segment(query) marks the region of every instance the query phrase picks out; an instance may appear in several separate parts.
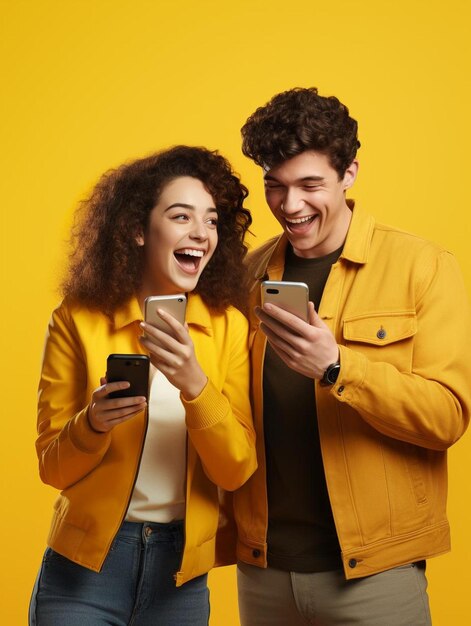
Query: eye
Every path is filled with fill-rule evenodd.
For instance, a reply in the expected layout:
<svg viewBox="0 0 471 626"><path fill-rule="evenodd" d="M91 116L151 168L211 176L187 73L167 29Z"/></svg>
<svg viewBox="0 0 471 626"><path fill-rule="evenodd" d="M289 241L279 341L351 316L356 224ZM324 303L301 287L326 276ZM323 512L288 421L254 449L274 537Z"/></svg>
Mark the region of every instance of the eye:
<svg viewBox="0 0 471 626"><path fill-rule="evenodd" d="M212 217L207 220L207 224L208 224L213 227L217 227L218 223L218 218L216 217Z"/></svg>
<svg viewBox="0 0 471 626"><path fill-rule="evenodd" d="M171 217L172 220L177 221L185 221L189 220L189 219L188 215L184 214L176 214Z"/></svg>

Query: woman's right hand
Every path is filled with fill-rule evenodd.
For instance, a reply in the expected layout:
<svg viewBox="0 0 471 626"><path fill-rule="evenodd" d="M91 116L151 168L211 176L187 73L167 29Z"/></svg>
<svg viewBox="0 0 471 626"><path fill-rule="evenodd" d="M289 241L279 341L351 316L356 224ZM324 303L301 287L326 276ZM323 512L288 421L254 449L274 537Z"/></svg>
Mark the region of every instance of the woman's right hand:
<svg viewBox="0 0 471 626"><path fill-rule="evenodd" d="M113 392L125 389L129 387L129 383L125 381L107 383L106 378L102 377L100 380L101 386L94 390L88 411L88 418L91 428L97 432L102 433L110 431L117 425L130 419L146 408L146 398L141 396L133 397L109 398L107 395Z"/></svg>

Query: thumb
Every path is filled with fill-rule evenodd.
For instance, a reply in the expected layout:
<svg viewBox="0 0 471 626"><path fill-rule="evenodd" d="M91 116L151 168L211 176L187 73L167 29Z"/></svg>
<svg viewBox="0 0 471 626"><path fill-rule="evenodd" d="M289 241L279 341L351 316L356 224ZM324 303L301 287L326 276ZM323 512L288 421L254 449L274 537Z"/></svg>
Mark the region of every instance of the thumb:
<svg viewBox="0 0 471 626"><path fill-rule="evenodd" d="M308 304L308 316L309 324L315 327L323 329L328 329L328 328L324 321L320 318L315 309L313 302L310 301Z"/></svg>

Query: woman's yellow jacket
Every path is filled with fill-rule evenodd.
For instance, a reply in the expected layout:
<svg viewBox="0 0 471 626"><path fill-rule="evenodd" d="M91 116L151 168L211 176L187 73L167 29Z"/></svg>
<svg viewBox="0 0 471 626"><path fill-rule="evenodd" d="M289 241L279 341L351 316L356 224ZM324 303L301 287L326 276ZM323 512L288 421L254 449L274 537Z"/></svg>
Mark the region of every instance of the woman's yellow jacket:
<svg viewBox="0 0 471 626"><path fill-rule="evenodd" d="M96 571L100 570L126 513L138 471L147 425L145 411L103 435L92 430L87 419L88 403L106 369L106 359L110 353L144 353L139 341L141 313L137 300L133 299L110 319L103 314L65 301L53 312L47 335L39 391L37 449L41 479L62 491L56 503L48 544L56 551L77 563ZM180 570L175 575L177 586L208 571L214 565L215 537L218 524L218 487L231 491L241 486L256 469L255 440L249 398L249 366L247 344L247 322L240 312L232 308L219 315L209 311L199 296L190 294L187 310L187 321L199 363L208 377L208 384L197 398L184 403L188 435L186 495L185 548Z"/></svg>

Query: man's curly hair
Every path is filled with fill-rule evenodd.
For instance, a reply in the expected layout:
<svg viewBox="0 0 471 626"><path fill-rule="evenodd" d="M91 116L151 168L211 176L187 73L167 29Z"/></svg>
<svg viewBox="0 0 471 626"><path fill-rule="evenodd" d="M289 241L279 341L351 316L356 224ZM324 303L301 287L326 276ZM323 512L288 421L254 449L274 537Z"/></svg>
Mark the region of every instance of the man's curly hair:
<svg viewBox="0 0 471 626"><path fill-rule="evenodd" d="M193 177L201 181L214 200L218 215L218 244L212 257L202 273L195 290L214 311L221 311L230 304L244 309L246 279L243 259L247 251L243 239L252 221L250 213L243 205L248 192L225 158L216 151L180 145L121 166L104 174L93 190L90 197L82 203L78 210L72 234L70 259L68 273L62 284L63 294L88 307L98 309L111 316L115 310L139 291L143 277L144 263L144 249L136 244L136 236L147 231L150 214L166 184L176 178L186 176Z"/></svg>
<svg viewBox="0 0 471 626"><path fill-rule="evenodd" d="M341 180L352 162L360 145L357 136L357 122L349 116L349 110L335 96L325 97L319 95L316 87L310 88L295 88L276 95L264 106L257 109L248 119L241 131L243 139L242 152L261 166L271 168L305 151L312 150L326 154Z"/></svg>

